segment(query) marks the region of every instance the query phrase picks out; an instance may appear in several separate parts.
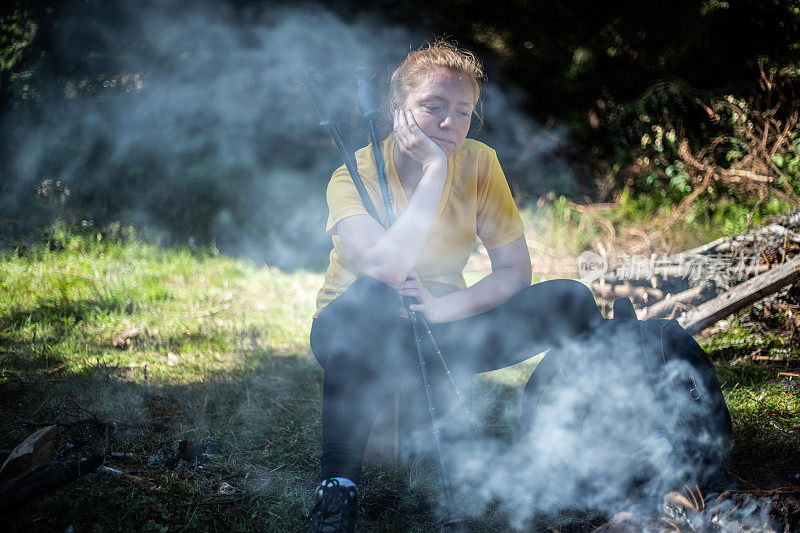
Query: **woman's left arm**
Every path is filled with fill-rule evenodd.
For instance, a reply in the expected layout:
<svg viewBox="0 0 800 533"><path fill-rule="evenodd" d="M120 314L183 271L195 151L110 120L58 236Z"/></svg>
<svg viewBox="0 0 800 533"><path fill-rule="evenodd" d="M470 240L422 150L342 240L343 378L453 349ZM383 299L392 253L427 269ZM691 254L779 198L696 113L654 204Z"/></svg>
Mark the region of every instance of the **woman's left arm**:
<svg viewBox="0 0 800 533"><path fill-rule="evenodd" d="M401 295L417 298L419 303L410 306L412 310L424 313L429 322L435 323L455 321L482 313L506 301L523 288L530 285L532 272L529 253L524 235L507 245L487 250L491 261L492 272L471 287L438 298L434 297L424 287L416 274L412 272L412 278L400 286L399 291Z"/></svg>

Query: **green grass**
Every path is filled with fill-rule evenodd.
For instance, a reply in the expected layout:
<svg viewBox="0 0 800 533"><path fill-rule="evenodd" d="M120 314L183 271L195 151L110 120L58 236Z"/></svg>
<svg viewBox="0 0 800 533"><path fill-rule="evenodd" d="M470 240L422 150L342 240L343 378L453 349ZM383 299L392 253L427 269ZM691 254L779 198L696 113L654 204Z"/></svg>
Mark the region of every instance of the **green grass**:
<svg viewBox="0 0 800 533"><path fill-rule="evenodd" d="M73 420L90 414L105 420L168 420L171 430L161 434L150 431L119 431L106 442L89 427L62 431L58 445L75 444L85 452L98 449L107 455L106 465L136 471L160 488L146 493L104 476L79 482L32 505L17 524L21 528L45 508L48 514L41 525L98 524L107 529L153 529L157 525L248 529L259 523L277 528L276 512L283 522L299 529L318 449L320 368L308 354L307 340L316 287L322 282L320 274L305 272L286 273L186 248L162 249L134 239L113 239L58 231L52 243L20 256L8 253L0 260L0 367L11 370L31 381L62 378L68 381L24 385L7 376L0 388L3 431L0 446L10 448L30 431L23 427L26 421ZM143 467L150 453L178 438L198 440L210 434L223 442L223 459L205 468L161 472ZM214 495L223 478L239 492L247 492L253 507L244 516L237 506L227 517L222 504L186 509L180 506L201 496ZM112 347L114 337L129 326L140 326L141 333L125 351ZM110 452L134 452L134 461L114 461Z"/></svg>
<svg viewBox="0 0 800 533"><path fill-rule="evenodd" d="M698 338L714 362L734 424L734 436L736 440L733 457L733 471L745 489L772 487L792 484L796 486L800 478L800 380L796 376L800 370L800 353L794 340L787 334L781 334L780 330L754 333L743 319L748 317L746 312L733 322L726 332L709 332ZM753 356L779 359L775 360L756 360Z"/></svg>
<svg viewBox="0 0 800 533"><path fill-rule="evenodd" d="M56 449L65 457L104 453L107 465L136 475L147 483L144 488L106 474L88 476L15 511L7 521L12 530L52 529L170 531L232 530L303 531L311 500L320 450L321 369L309 352L308 337L315 296L323 278L319 272L288 272L220 256L211 251L156 247L119 228L68 228L58 225L40 247L0 256L0 368L15 372L25 383L6 373L0 382L0 448L10 449L32 431L29 422L68 421L93 415L103 420L160 421L167 429L133 428L104 433L89 425L60 429ZM738 434L733 472L759 488L798 472L798 441L798 382L778 372L797 372L797 352L787 337L779 332L755 333L736 320L727 333L700 338L716 361ZM366 467L361 492L362 527L369 531L431 531L443 523L436 468L414 461L397 468ZM509 435L518 414L521 388L536 362L529 362L477 377L472 391L476 410L498 436ZM173 469L148 467L149 456L178 438L198 442L208 435L220 441L220 455L199 465L182 464ZM475 521L483 531L508 531L514 521L500 509L479 509ZM140 334L126 350L113 347L114 336L130 326L140 326ZM786 353L786 362L762 364L745 357L758 349L761 355ZM556 212L550 222L576 225L579 221ZM597 516L583 516L576 523L597 525Z"/></svg>

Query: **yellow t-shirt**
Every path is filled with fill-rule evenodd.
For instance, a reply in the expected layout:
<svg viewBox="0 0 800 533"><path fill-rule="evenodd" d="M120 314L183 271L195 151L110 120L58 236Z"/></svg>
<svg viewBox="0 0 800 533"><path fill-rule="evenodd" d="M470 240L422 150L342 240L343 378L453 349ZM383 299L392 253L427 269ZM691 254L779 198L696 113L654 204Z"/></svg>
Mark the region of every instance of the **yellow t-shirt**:
<svg viewBox="0 0 800 533"><path fill-rule="evenodd" d="M467 138L461 149L449 158L447 176L440 204L428 237L414 268L419 274L423 283L435 297L466 288L462 273L478 236L488 250L511 243L523 235L523 225L495 151L484 144ZM349 216L368 214L346 169L343 165L334 172L327 189L327 200L330 211L325 230L332 235L333 247L323 286L317 296L315 318L325 305L341 294L361 274L344 252L335 229L338 222ZM371 145L356 151L357 166L365 187L385 227L386 215ZM396 215L400 215L409 203L399 178L394 161L394 139L391 135L381 143L385 160L387 176Z"/></svg>

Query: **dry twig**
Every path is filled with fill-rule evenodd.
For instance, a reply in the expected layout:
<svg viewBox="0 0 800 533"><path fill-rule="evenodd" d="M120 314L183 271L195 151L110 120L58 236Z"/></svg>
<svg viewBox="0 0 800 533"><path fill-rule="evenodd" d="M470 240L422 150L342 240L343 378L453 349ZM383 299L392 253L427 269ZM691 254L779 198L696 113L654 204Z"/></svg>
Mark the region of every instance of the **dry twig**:
<svg viewBox="0 0 800 533"><path fill-rule="evenodd" d="M181 315L181 317L186 318L192 318L212 316L231 307L233 303L233 299L227 299L227 300L218 305L213 308L207 310Z"/></svg>
<svg viewBox="0 0 800 533"><path fill-rule="evenodd" d="M0 370L0 375L8 376L18 383L26 385L34 385L46 383L62 382L71 381L67 378L44 379L42 380L27 380L23 378L17 373L6 369L2 369L4 370Z"/></svg>

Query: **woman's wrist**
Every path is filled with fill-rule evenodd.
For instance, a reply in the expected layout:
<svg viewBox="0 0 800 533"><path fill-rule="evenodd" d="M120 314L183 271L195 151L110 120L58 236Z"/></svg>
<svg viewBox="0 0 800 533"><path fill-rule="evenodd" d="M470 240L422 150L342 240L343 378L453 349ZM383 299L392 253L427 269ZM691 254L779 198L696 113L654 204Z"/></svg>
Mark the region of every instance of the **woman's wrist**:
<svg viewBox="0 0 800 533"><path fill-rule="evenodd" d="M489 310L506 301L523 288L524 284L515 285L510 283L505 279L510 272L505 272L501 269L492 272L470 287L441 296L433 306L439 322L449 322L470 317Z"/></svg>
<svg viewBox="0 0 800 533"><path fill-rule="evenodd" d="M447 158L442 151L442 155L421 162L421 167L423 172L423 176L432 173L440 173L446 177L447 162Z"/></svg>

